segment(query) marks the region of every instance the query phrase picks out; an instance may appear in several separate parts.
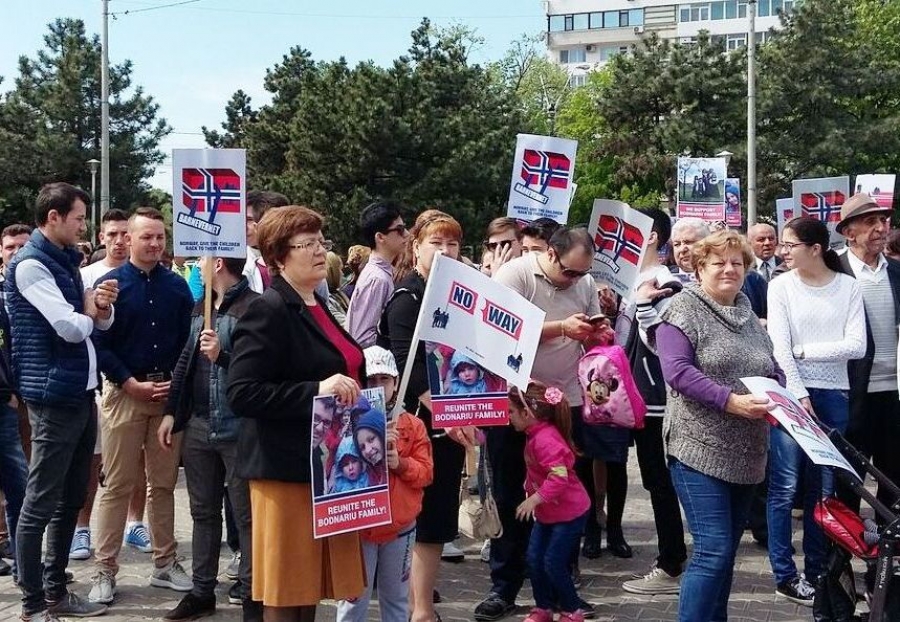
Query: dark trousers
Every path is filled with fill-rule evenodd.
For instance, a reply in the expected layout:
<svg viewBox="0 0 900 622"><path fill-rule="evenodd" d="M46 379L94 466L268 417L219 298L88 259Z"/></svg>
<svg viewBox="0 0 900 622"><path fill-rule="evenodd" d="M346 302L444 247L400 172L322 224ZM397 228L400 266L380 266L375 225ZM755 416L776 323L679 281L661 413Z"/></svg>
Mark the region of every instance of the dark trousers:
<svg viewBox="0 0 900 622"><path fill-rule="evenodd" d="M17 560L20 586L23 592L23 611L27 616L46 609L45 600L56 601L66 596L65 571L78 514L85 501L91 461L97 434L96 418L93 412L93 396L86 393L80 404L73 407L55 407L32 403L27 404L32 432L31 461L24 502L17 530ZM46 528L46 551L42 568L41 549Z"/></svg>
<svg viewBox="0 0 900 622"><path fill-rule="evenodd" d="M28 467L22 446L19 430L18 411L7 404L0 404L0 487L6 499L6 521L12 546L15 552L16 531L24 499L28 473Z"/></svg>
<svg viewBox="0 0 900 622"><path fill-rule="evenodd" d="M216 585L222 536L222 508L226 482L228 487L236 524L240 535L240 547L242 554L239 573L243 598L249 598L251 585L251 515L248 483L234 475L237 452L237 442L210 443L209 438L209 422L206 418L192 417L188 422L182 447L182 456L193 524L192 537L192 557L193 593L200 597L212 597Z"/></svg>
<svg viewBox="0 0 900 622"><path fill-rule="evenodd" d="M229 495L229 491L226 485L224 496L224 509L226 536L226 544L233 553L240 551L240 534L235 519Z"/></svg>
<svg viewBox="0 0 900 622"><path fill-rule="evenodd" d="M573 442L581 455L576 457L575 472L587 492L590 502L590 506L584 527L584 537L596 539L598 544L601 537L601 529L597 516L596 493L593 470L593 459L587 456L585 450L584 430L586 425L583 420L582 406L571 406L572 430ZM577 564L577 553L573 559Z"/></svg>
<svg viewBox="0 0 900 622"><path fill-rule="evenodd" d="M895 484L900 486L900 452L897 448L897 440L900 436L900 398L897 391L867 393L861 410L864 414L863 421L851 420L846 435L847 441L867 457L871 457L874 465ZM836 488L840 499L858 512L860 507L860 498L839 479ZM889 507L898 500L880 485L876 495L879 500ZM860 465L854 465L861 476L865 478L865 473Z"/></svg>
<svg viewBox="0 0 900 622"><path fill-rule="evenodd" d="M531 532L532 522L516 520L515 509L524 499L525 462L524 457L525 435L516 431L510 426L488 428L486 433L487 441L486 446L488 459L491 469L491 487L503 528L502 536L491 541L490 557L491 591L509 603L513 603L522 587L527 573L526 555Z"/></svg>
<svg viewBox="0 0 900 622"><path fill-rule="evenodd" d="M672 576L680 575L687 557L683 524L678 499L666 461L662 433L663 417L646 417L644 429L634 431L635 445L643 486L649 492L657 532L659 551L657 566Z"/></svg>

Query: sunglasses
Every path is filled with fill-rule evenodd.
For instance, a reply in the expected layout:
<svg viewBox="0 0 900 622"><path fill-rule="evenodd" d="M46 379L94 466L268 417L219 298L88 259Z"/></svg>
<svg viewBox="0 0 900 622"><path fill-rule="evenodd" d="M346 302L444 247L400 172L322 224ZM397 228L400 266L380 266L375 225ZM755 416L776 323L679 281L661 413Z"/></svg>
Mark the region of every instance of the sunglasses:
<svg viewBox="0 0 900 622"><path fill-rule="evenodd" d="M567 278L571 279L575 279L583 277L590 273L590 270L580 271L566 267L558 256L556 260L560 267L562 275Z"/></svg>
<svg viewBox="0 0 900 622"><path fill-rule="evenodd" d="M483 244L486 249L492 252L496 250L500 246L509 244L510 245L517 240L513 239L509 239L507 240L502 240L494 242L484 241Z"/></svg>

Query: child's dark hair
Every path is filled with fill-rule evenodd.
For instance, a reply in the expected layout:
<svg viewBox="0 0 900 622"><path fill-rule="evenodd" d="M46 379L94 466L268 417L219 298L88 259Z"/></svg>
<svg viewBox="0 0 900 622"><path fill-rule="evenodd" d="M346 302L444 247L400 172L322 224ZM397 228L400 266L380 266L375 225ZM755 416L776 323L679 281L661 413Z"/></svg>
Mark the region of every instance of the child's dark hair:
<svg viewBox="0 0 900 622"><path fill-rule="evenodd" d="M537 381L531 380L528 385L527 390L522 393L518 387L511 387L508 392L508 400L520 409L529 409L538 420L546 422L556 427L568 445L576 455L580 453L575 446L572 435L571 409L567 400L560 390ZM548 388L551 393L557 393L558 403L551 403L548 399Z"/></svg>

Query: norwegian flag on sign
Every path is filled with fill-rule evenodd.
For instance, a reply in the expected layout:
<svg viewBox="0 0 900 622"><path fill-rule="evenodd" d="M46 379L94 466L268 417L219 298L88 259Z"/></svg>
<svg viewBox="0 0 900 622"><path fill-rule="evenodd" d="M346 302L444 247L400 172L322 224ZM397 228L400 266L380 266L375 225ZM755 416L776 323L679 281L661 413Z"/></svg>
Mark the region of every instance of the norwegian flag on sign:
<svg viewBox="0 0 900 622"><path fill-rule="evenodd" d="M620 258L636 266L639 260L644 241L644 237L639 228L626 222L620 218L610 215L601 215L598 224L598 231L595 237L595 245L603 253L612 257L613 261L617 263Z"/></svg>
<svg viewBox="0 0 900 622"><path fill-rule="evenodd" d="M563 189L567 189L571 162L567 155L551 152L527 149L524 152L521 175L526 185L539 187L542 193L548 187Z"/></svg>
<svg viewBox="0 0 900 622"><path fill-rule="evenodd" d="M183 204L191 210L191 214L202 212L209 212L209 222L213 222L217 213L241 213L241 178L236 172L230 169L219 169L185 168L182 173Z"/></svg>
<svg viewBox="0 0 900 622"><path fill-rule="evenodd" d="M839 191L830 191L832 192L810 193L805 193L801 194L802 214L826 222L839 222L841 218L840 211L845 199L844 193Z"/></svg>

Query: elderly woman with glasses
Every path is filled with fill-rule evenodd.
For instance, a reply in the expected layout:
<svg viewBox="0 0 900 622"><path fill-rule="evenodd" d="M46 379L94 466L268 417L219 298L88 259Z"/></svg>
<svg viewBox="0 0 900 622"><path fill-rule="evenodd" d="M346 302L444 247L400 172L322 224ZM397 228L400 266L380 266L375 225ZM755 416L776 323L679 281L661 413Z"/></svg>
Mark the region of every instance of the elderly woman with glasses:
<svg viewBox="0 0 900 622"><path fill-rule="evenodd" d="M269 210L258 225L257 233L260 252L274 278L270 288L252 304L235 328L229 374L228 398L234 411L245 419L239 442L238 475L250 481L252 511L252 597L265 606L265 620L314 621L317 602L323 599L353 599L362 593L365 581L360 543L356 532L314 540L312 530L312 487L322 475L311 471L309 453L315 396L335 395L340 404L356 403L365 374L364 353L328 311L327 302L314 292L326 273L326 255L331 245L322 237L323 217L307 207L287 206Z"/></svg>

